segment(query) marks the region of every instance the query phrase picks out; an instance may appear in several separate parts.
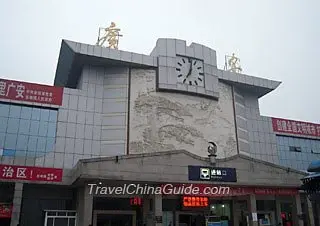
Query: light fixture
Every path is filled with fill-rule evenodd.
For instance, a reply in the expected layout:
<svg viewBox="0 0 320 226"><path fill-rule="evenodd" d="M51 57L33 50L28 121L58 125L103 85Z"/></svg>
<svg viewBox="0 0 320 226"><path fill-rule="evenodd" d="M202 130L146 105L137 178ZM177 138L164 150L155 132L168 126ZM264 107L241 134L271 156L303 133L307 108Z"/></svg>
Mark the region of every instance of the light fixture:
<svg viewBox="0 0 320 226"><path fill-rule="evenodd" d="M213 142L208 142L209 144L208 149L207 149L209 154L208 155L210 162L213 165L215 165L216 161L217 153L217 145Z"/></svg>
<svg viewBox="0 0 320 226"><path fill-rule="evenodd" d="M213 205L212 204L211 209L215 209L215 206Z"/></svg>
<svg viewBox="0 0 320 226"><path fill-rule="evenodd" d="M224 206L226 205L222 204L222 208L226 207Z"/></svg>

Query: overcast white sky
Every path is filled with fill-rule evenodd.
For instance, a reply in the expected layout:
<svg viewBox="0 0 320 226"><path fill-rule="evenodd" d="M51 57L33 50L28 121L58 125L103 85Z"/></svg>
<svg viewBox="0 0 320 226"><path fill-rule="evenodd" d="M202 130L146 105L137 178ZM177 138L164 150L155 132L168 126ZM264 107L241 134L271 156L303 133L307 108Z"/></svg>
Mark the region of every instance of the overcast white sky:
<svg viewBox="0 0 320 226"><path fill-rule="evenodd" d="M320 1L316 0L226 0L222 1L214 0L114 0L91 1L77 0L14 0L10 1L0 0L0 61L0 77L11 79L48 84L53 84L54 77L62 38L90 44L96 43L98 27L108 26L112 20L121 28L124 36L120 42L119 49L140 53L149 54L154 46L158 38L176 38L186 40L188 44L195 42L205 45L216 50L218 58L218 67L222 69L224 62L224 55L234 52L240 57L242 66L245 74L277 80L283 82L280 87L260 100L260 106L261 114L266 115L320 123L320 107L319 103L320 95Z"/></svg>

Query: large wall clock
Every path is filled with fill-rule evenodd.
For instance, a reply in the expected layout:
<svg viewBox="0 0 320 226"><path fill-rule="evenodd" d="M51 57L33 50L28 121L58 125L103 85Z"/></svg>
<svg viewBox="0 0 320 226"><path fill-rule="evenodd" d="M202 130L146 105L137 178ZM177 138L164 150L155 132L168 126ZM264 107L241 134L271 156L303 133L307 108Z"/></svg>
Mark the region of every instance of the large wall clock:
<svg viewBox="0 0 320 226"><path fill-rule="evenodd" d="M181 83L196 86L204 87L204 77L203 62L200 60L184 57L177 57L177 63L176 67L177 79L179 83Z"/></svg>

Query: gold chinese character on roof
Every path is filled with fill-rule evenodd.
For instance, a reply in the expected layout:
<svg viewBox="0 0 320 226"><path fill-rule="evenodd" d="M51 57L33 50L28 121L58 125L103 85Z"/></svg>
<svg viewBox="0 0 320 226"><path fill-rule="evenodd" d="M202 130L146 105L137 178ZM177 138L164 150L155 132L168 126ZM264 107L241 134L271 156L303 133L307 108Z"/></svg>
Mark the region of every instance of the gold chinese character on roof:
<svg viewBox="0 0 320 226"><path fill-rule="evenodd" d="M116 24L113 22L111 22L111 25L107 28L99 28L99 32L98 39L96 45L100 46L104 46L107 41L108 45L107 47L114 49L118 49L119 40L120 39L118 38L123 36L120 34L120 29L118 28L116 28Z"/></svg>
<svg viewBox="0 0 320 226"><path fill-rule="evenodd" d="M242 69L240 65L240 59L238 57L237 58L233 52L232 56L226 56L225 63L226 64L225 67L226 70L237 73L241 73L242 71Z"/></svg>

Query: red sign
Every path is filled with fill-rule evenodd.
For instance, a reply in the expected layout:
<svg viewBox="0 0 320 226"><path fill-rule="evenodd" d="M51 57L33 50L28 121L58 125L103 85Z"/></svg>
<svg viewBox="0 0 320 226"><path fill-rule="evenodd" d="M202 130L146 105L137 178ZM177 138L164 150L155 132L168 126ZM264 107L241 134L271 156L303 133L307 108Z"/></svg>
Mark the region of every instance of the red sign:
<svg viewBox="0 0 320 226"><path fill-rule="evenodd" d="M5 99L22 101L56 105L62 105L63 87L56 87L52 86L29 83L17 81L0 79L0 99Z"/></svg>
<svg viewBox="0 0 320 226"><path fill-rule="evenodd" d="M272 124L274 133L275 132L288 134L301 135L317 137L320 137L320 124L316 124L312 123L297 121L290 120L277 118L272 118Z"/></svg>
<svg viewBox="0 0 320 226"><path fill-rule="evenodd" d="M33 167L24 166L8 165L0 165L0 179L15 180L39 181L56 182L60 182L62 181L63 171L62 169L51 168Z"/></svg>
<svg viewBox="0 0 320 226"><path fill-rule="evenodd" d="M0 218L11 218L12 211L13 205L11 204L4 203L0 203Z"/></svg>
<svg viewBox="0 0 320 226"><path fill-rule="evenodd" d="M133 197L135 198L131 198L130 201L130 205L135 206L141 206L142 204L142 198L138 197Z"/></svg>
<svg viewBox="0 0 320 226"><path fill-rule="evenodd" d="M208 197L189 196L184 196L183 199L183 206L186 207L208 207L209 203Z"/></svg>

